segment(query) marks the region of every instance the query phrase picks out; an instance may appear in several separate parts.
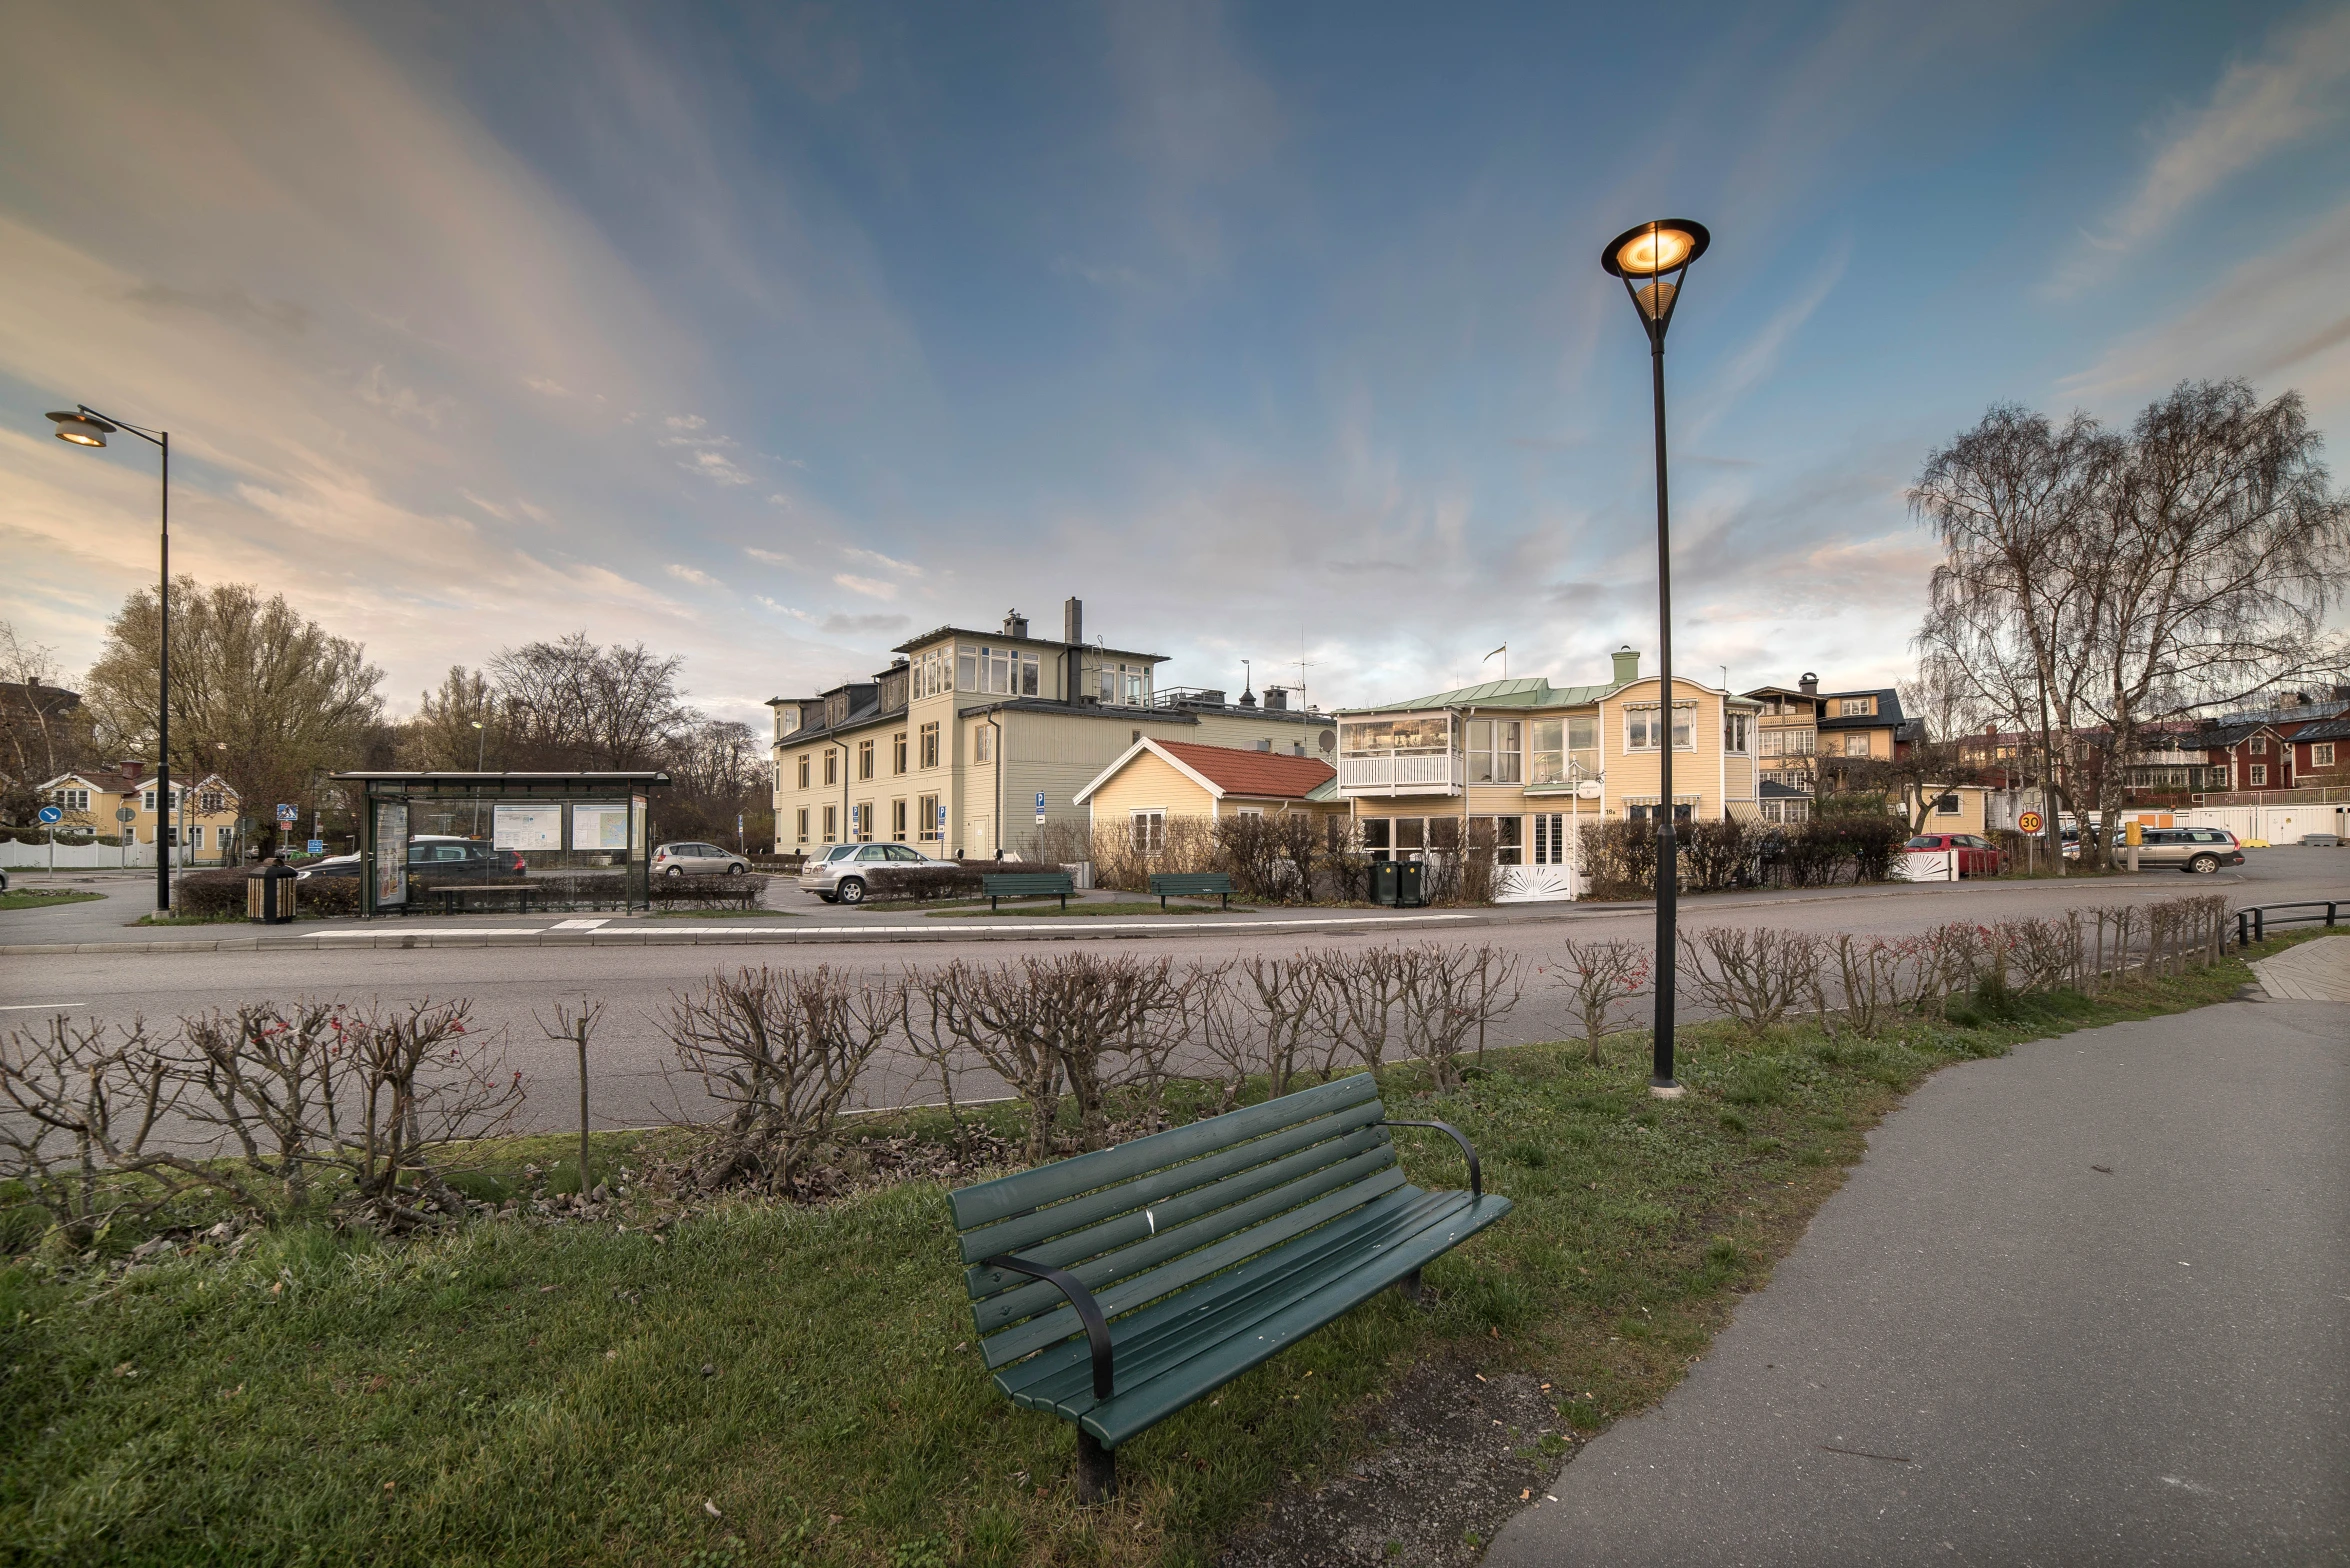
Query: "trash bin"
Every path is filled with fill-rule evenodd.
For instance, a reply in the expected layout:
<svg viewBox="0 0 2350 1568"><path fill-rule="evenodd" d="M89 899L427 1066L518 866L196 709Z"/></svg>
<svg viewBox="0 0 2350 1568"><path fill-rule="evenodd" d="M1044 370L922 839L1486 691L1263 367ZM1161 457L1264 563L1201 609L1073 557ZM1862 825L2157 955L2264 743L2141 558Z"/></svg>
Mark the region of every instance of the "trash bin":
<svg viewBox="0 0 2350 1568"><path fill-rule="evenodd" d="M1370 865L1370 900L1373 904L1391 906L1397 904L1399 862L1381 858Z"/></svg>
<svg viewBox="0 0 2350 1568"><path fill-rule="evenodd" d="M280 861L274 860L259 868L248 871L246 879L248 920L255 923L273 924L290 923L295 919L297 873Z"/></svg>
<svg viewBox="0 0 2350 1568"><path fill-rule="evenodd" d="M1399 907L1423 907L1426 903L1424 875L1425 867L1422 862L1394 862L1396 869L1395 897L1390 901Z"/></svg>

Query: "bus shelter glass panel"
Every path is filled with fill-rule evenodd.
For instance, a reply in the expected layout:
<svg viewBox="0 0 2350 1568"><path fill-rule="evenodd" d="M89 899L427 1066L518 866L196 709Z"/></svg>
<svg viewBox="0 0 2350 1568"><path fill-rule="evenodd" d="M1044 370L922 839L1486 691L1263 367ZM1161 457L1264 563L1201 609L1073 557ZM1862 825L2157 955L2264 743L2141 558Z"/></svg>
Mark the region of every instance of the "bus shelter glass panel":
<svg viewBox="0 0 2350 1568"><path fill-rule="evenodd" d="M648 903L649 859L646 850L648 796L626 786L542 779L476 788L454 782L370 780L365 880L368 913L455 913L501 909L624 909L644 907Z"/></svg>

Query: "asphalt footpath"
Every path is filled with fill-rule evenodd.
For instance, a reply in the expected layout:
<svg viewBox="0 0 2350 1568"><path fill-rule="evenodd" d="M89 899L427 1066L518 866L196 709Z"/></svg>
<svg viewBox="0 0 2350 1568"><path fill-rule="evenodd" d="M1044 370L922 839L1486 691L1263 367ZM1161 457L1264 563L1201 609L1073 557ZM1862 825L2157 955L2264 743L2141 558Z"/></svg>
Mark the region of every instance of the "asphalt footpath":
<svg viewBox="0 0 2350 1568"><path fill-rule="evenodd" d="M1496 1540L1486 1567L1906 1564L2350 1564L2350 1005L2253 1000L2048 1040L1937 1074L1873 1135L1866 1159L1821 1210L1800 1244L1661 1406L1594 1439Z"/></svg>

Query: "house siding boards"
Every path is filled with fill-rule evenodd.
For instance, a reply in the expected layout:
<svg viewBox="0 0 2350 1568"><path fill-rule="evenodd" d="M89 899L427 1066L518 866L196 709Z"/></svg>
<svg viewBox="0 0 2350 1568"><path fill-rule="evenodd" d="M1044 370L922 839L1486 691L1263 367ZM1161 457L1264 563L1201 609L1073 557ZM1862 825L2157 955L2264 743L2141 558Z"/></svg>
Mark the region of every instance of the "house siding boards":
<svg viewBox="0 0 2350 1568"><path fill-rule="evenodd" d="M62 791L87 792L88 806L70 806L63 824L109 835L120 833L126 826L135 844L153 844L157 840L159 811L146 800L157 784L152 774L131 780L121 774L99 775L72 772L44 782L38 789L44 802L55 803ZM220 775L212 774L192 784L173 783L170 802L159 801L164 819L175 826L184 821L189 830L183 865L223 862L241 811L241 797ZM200 808L202 800L217 793L221 808L210 812ZM118 821L117 811L126 805L135 813L128 825ZM188 802L184 818L169 807L184 795Z"/></svg>
<svg viewBox="0 0 2350 1568"><path fill-rule="evenodd" d="M1108 781L1092 792L1087 803L1095 829L1124 825L1135 811L1162 811L1168 816L1215 817L1217 802L1209 790L1159 756L1146 750L1138 753Z"/></svg>

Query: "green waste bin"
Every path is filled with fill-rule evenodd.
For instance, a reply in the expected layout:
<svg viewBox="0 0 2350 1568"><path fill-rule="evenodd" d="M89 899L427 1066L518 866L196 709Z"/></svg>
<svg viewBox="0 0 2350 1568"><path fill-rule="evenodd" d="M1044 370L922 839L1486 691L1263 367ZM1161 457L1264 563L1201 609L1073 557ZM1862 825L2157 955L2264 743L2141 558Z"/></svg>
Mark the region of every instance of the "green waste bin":
<svg viewBox="0 0 2350 1568"><path fill-rule="evenodd" d="M1391 902L1399 907L1423 907L1426 903L1424 874L1425 866L1420 862L1394 862L1396 876L1395 895Z"/></svg>
<svg viewBox="0 0 2350 1568"><path fill-rule="evenodd" d="M1381 859L1372 862L1370 869L1370 901L1376 905L1394 906L1398 901L1399 867L1401 863L1393 860Z"/></svg>

